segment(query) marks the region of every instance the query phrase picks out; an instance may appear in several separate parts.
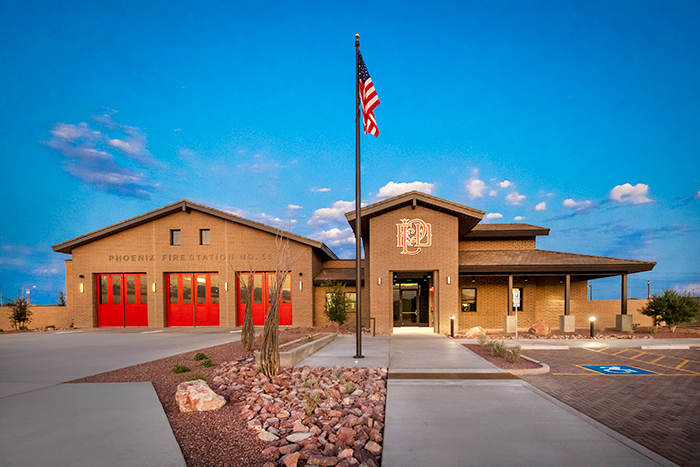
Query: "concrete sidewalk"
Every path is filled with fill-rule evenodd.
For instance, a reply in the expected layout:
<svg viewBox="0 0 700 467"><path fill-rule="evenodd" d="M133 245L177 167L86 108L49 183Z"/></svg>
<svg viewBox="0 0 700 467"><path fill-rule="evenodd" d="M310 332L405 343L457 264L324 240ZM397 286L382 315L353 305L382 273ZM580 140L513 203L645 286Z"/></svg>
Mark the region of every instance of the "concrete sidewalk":
<svg viewBox="0 0 700 467"><path fill-rule="evenodd" d="M151 383L60 384L67 381L154 360L181 353L239 340L241 333L233 334L226 330L177 333L170 330L162 332L146 331L119 332L109 331L15 334L0 336L0 466L152 466L185 467L185 461L154 389Z"/></svg>
<svg viewBox="0 0 700 467"><path fill-rule="evenodd" d="M521 465L530 466L670 466L675 464L559 402L520 379L491 379L506 373L459 345L466 342L451 340L427 330L406 328L397 330L392 336L363 337L365 360L388 361L389 373L382 467L394 467L432 465L444 467ZM368 366L350 359L355 351L353 336L340 336L339 340L326 347L323 355L318 354L300 363L315 366L330 366L350 363L354 366ZM453 379L435 379L440 373Z"/></svg>

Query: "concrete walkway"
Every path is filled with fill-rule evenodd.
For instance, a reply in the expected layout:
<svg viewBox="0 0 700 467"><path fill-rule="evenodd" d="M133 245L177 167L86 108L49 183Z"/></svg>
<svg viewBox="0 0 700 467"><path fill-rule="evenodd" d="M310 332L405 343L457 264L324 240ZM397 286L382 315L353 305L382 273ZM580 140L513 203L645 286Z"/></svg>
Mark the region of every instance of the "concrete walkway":
<svg viewBox="0 0 700 467"><path fill-rule="evenodd" d="M149 330L63 332L0 335L0 466L155 466L185 467L185 461L151 383L60 384L67 381L154 360L181 353L239 340L241 335L220 329L183 332L147 329Z"/></svg>
<svg viewBox="0 0 700 467"><path fill-rule="evenodd" d="M519 379L511 379L509 375L461 346L464 341L454 341L424 329L397 329L391 337L363 337L363 352L367 357L381 362L388 361L389 373L382 466L432 465L441 467L522 465L527 466L669 466L674 464L554 399ZM342 346L354 352L354 336L341 336L338 340L325 348L325 358L318 354L300 364L331 366L349 361L354 366L368 366L335 352ZM373 354L374 350L388 354Z"/></svg>

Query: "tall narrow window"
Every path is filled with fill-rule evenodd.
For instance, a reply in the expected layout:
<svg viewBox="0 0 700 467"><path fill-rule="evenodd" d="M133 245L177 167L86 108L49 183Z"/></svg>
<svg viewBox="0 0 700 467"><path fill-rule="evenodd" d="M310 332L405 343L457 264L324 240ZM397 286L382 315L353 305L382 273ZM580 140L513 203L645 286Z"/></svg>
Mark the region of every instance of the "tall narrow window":
<svg viewBox="0 0 700 467"><path fill-rule="evenodd" d="M476 288L461 288L461 308L462 312L476 312Z"/></svg>
<svg viewBox="0 0 700 467"><path fill-rule="evenodd" d="M348 304L347 312L352 312L352 313L356 312L356 292L347 292L345 293Z"/></svg>
<svg viewBox="0 0 700 467"><path fill-rule="evenodd" d="M211 304L219 304L219 283L218 274L212 274L210 277L211 285L210 283L211 295Z"/></svg>
<svg viewBox="0 0 700 467"><path fill-rule="evenodd" d="M200 229L200 245L210 245L211 239L210 229Z"/></svg>
<svg viewBox="0 0 700 467"><path fill-rule="evenodd" d="M181 230L177 229L173 230L170 230L170 244L174 246L180 246L181 244Z"/></svg>

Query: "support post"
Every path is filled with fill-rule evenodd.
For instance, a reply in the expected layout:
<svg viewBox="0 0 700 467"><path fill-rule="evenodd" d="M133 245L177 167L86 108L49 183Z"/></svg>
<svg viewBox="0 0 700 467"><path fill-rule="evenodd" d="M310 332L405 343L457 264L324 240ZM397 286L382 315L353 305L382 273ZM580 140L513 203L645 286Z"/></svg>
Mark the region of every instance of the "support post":
<svg viewBox="0 0 700 467"><path fill-rule="evenodd" d="M621 279L621 315L627 315L627 286L628 288L627 274L622 274Z"/></svg>
<svg viewBox="0 0 700 467"><path fill-rule="evenodd" d="M559 328L561 332L575 332L575 316L570 316L570 275L566 274L564 282L564 314L559 316Z"/></svg>
<svg viewBox="0 0 700 467"><path fill-rule="evenodd" d="M627 274L621 274L621 314L616 316L616 330L620 332L631 332L633 324L633 315L628 315L627 300Z"/></svg>
<svg viewBox="0 0 700 467"><path fill-rule="evenodd" d="M513 333L517 333L517 316L512 316L513 302L513 276L509 274L508 279L508 296L507 301L508 305L507 313L505 317L504 332L508 334Z"/></svg>
<svg viewBox="0 0 700 467"><path fill-rule="evenodd" d="M570 275L567 274L565 277L565 285L564 302L565 300L564 307L564 315L569 316L570 314Z"/></svg>

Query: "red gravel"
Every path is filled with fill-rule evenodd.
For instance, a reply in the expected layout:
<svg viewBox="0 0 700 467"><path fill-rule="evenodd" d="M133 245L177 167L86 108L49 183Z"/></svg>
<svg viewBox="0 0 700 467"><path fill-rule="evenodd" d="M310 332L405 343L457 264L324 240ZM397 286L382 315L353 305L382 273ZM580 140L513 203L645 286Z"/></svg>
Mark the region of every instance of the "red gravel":
<svg viewBox="0 0 700 467"><path fill-rule="evenodd" d="M541 365L521 357L517 363L510 363L504 358L496 357L492 356L488 347L475 344L461 344L471 351L502 369L510 370L511 369L531 369L540 368Z"/></svg>

